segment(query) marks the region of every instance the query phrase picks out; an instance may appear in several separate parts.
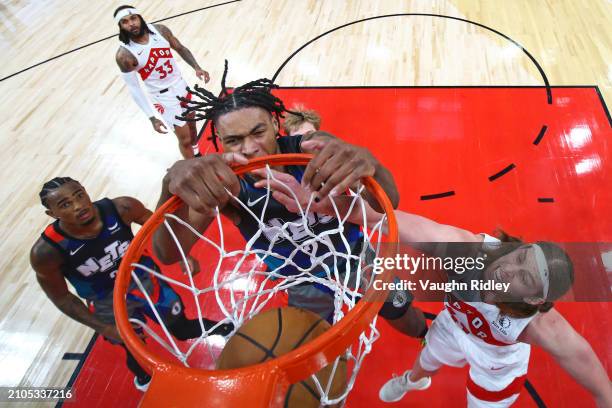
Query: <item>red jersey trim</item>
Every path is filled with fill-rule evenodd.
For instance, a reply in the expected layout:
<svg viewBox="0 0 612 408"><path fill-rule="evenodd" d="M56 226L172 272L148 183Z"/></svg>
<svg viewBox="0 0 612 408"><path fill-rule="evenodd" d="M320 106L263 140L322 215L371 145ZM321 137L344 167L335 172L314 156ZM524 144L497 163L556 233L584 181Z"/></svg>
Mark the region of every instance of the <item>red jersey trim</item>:
<svg viewBox="0 0 612 408"><path fill-rule="evenodd" d="M501 390L497 391L490 391L475 383L470 376L468 376L467 383L467 389L473 396L483 401L494 402L503 400L511 397L516 394L519 394L526 380L526 375L523 375L514 379L508 386Z"/></svg>
<svg viewBox="0 0 612 408"><path fill-rule="evenodd" d="M65 239L66 238L62 235L55 229L54 224L49 224L44 231L44 233L48 238L54 242L59 244L61 241Z"/></svg>

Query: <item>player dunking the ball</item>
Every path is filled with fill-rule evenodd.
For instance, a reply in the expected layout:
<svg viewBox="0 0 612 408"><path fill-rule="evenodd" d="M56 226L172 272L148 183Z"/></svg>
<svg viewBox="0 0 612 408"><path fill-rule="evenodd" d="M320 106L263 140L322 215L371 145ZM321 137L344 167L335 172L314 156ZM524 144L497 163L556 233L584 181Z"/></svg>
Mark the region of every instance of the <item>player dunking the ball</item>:
<svg viewBox="0 0 612 408"><path fill-rule="evenodd" d="M191 97L186 91L187 84L182 77L177 63L173 56L172 50L176 51L195 71L199 79L209 82L209 73L200 67L190 50L179 41L166 26L159 24L147 24L139 12L134 7L126 5L117 8L114 13L114 18L119 28L120 47L116 54L116 61L133 99L150 120L155 130L160 133L167 133L165 126L172 127L178 139L180 151L183 157L188 158L198 153L196 141L197 135L195 123L178 120L176 116L181 115L185 106L176 97ZM166 125L156 117L150 103L139 84L138 77L141 79L155 108L162 117Z"/></svg>
<svg viewBox="0 0 612 408"><path fill-rule="evenodd" d="M122 344L115 323L112 300L115 278L120 263L133 237L131 223L143 224L151 215L151 211L145 208L142 203L132 197L104 198L93 203L82 185L69 177L57 177L44 184L40 194L41 203L47 208L46 213L57 220L46 228L31 250L30 261L40 285L50 299L64 314L96 331L115 344ZM162 280L139 270L140 281L169 330L179 341L199 337L202 333L202 327L198 319L190 320L186 318L183 304L177 293ZM146 315L156 321L155 316L143 294L134 284L127 297L129 317L144 321ZM134 383L138 389L145 390L150 378L126 348L128 368L135 374ZM230 324L219 324L203 318L202 326L214 334L229 334L234 327ZM138 262L152 269L159 270L152 259L145 256ZM197 262L189 257L189 266L194 273L198 271ZM79 298L68 290L66 279L73 285ZM86 306L79 297L86 299Z"/></svg>
<svg viewBox="0 0 612 408"><path fill-rule="evenodd" d="M342 192L359 179L352 177L356 165L361 173L374 176L396 206L399 198L393 178L381 163L366 149L349 144L325 132L315 132L304 135L279 137L279 120L286 110L282 101L271 92L276 86L267 79L260 79L235 88L230 94L225 86L226 67L222 82L222 92L219 96L197 87L193 94L202 100L189 105L196 114L195 119L207 119L211 121L214 142L219 139L225 153L176 162L169 170L163 181L159 206L174 193L186 203L176 214L199 231L204 231L214 218L215 207L232 212L238 228L245 239L250 241L262 227L243 207L230 204L231 196L227 193L226 188L255 214L263 214L262 222L266 228L275 228L280 224L301 225L288 230L292 237L288 240L273 240L262 234L253 242L252 249L267 249L273 242L273 252L280 255L262 258L269 268L287 276L299 274L299 268L311 269L310 256L299 253L293 255L295 246L287 241L301 242L308 238L307 227L314 235L327 235L338 252L357 254L361 251L360 228L354 224L345 224L342 232L327 234L331 230L338 230L339 220L335 217L309 218L307 226L302 226L301 217L287 210L273 198L265 201L266 189L258 183L262 182L262 171L255 171L239 179L229 167L228 162L245 163L250 159L281 153L312 153L310 144L316 141L325 145L308 166L286 166L281 170L289 177L302 182L323 198L333 189ZM379 313L401 332L417 337L426 331L423 313L411 307L410 293L397 291ZM329 320L334 312L334 296L311 282L288 288L289 305L310 310ZM180 255L167 229L157 229L154 238L154 247L163 262L175 262ZM183 249L188 252L198 238L179 224L171 221ZM326 275L323 267L313 268L311 273L320 277ZM283 265L282 257L293 256L294 265ZM321 257L330 250L320 245L315 256ZM329 269L343 270L344 266L334 265L332 259L328 257Z"/></svg>

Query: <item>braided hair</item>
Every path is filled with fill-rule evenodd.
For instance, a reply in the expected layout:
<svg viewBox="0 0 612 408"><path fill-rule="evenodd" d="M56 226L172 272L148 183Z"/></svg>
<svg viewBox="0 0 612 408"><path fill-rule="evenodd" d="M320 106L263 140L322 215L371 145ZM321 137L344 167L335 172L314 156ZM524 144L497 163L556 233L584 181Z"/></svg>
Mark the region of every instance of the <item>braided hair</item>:
<svg viewBox="0 0 612 408"><path fill-rule="evenodd" d="M279 122L284 117L283 113L287 112L301 116L300 113L287 110L282 100L272 94L271 90L280 87L267 78L258 79L237 87L230 94L225 83L228 71L228 62L226 59L221 83L222 89L218 96L196 84L194 91L188 87L187 91L200 99L199 101L178 97L187 106L182 116L176 116L180 120L193 122L201 120L205 120L204 128L211 121L211 140L216 150L218 150L216 129L214 123L221 116L230 112L249 107L259 107L274 115Z"/></svg>
<svg viewBox="0 0 612 408"><path fill-rule="evenodd" d="M79 182L69 177L56 177L43 184L43 186L39 194L40 199L43 206L49 209L49 206L47 200L48 195L53 191L65 184L71 182L75 182L80 184Z"/></svg>

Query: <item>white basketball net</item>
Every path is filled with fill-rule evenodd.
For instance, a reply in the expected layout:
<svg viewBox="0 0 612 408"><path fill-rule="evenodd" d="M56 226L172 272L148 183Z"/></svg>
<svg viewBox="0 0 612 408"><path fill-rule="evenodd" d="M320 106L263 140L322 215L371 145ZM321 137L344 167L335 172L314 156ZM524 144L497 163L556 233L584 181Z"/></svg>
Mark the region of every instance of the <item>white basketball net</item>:
<svg viewBox="0 0 612 408"><path fill-rule="evenodd" d="M214 361L218 358L212 350L210 338L221 337L209 333L223 323L233 323L236 331L247 321L260 312L275 295L294 286L310 282L324 286L333 292L334 303L333 324L339 322L364 294L371 285L376 275L372 273L372 263L380 248L382 220L371 229L367 227L365 203L361 195L364 187L360 185L356 192L350 191L350 205L345 214L341 214L336 202L332 199L335 216L340 221L338 227L317 236L310 230L308 221L313 200L313 193L304 209L293 191L273 175L267 165L267 187L272 179L284 185L295 201L299 209L299 221L272 226L263 222L271 195L268 187L262 214L257 215L236 197L232 196L235 204L240 206L259 224L259 230L246 244L243 250L226 250L221 215L217 209L216 222L219 229L219 242L214 242L173 214L166 214L164 224L174 239L183 260L186 264L186 254L179 243L167 219L171 218L188 229L218 252L219 259L212 278L212 286L199 288L195 284L191 269L187 268L188 284L178 281L138 263L133 263L131 267L137 267L169 283L189 290L194 298L202 333L188 348L182 350L167 328L157 309L136 273L132 269L131 276L151 307L163 331L163 336L158 335L147 323L136 319L129 319L133 325L142 329L187 367L189 358L196 348L206 347ZM316 376L311 375L321 398L321 406L342 403L352 388L365 355L370 352L372 344L379 336L375 317L368 327L344 353L336 358L327 384L322 384ZM351 254L350 245L342 233L349 215L354 209L361 212L361 253ZM205 330L203 320L204 313L197 298L213 292L224 318L215 327ZM331 398L328 394L341 356L347 359L346 387L342 395ZM244 262L255 254L261 259L271 255L283 261L280 267L264 272L253 262ZM274 243L282 239L287 240L296 247L289 257L274 252ZM300 251L309 254L312 267L305 268L295 263L293 257ZM253 244L263 233L270 242L268 250L252 249ZM226 258L238 259L235 267L229 274L220 267ZM282 275L279 271L288 264L294 266L300 273L290 276ZM339 252L329 240L329 236L341 237L345 248ZM290 232L298 227L307 236L297 242ZM246 280L260 283L253 290L245 289L245 285L235 285ZM329 249L321 256L316 255L316 247ZM269 280L277 280L277 284L270 289ZM221 291L226 291L222 300Z"/></svg>

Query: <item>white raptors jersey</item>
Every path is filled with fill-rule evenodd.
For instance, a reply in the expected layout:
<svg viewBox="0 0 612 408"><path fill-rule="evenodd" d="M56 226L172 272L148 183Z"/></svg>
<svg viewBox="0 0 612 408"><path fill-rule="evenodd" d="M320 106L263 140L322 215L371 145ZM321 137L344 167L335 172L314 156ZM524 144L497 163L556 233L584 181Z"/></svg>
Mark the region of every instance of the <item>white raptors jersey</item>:
<svg viewBox="0 0 612 408"><path fill-rule="evenodd" d="M121 43L121 45L132 53L138 62L137 70L147 89L151 94L170 87L182 79L177 62L173 57L169 42L158 32L152 24L147 24L148 28L154 33L149 33L149 40L147 44L140 44L136 43L131 40L127 45Z"/></svg>
<svg viewBox="0 0 612 408"><path fill-rule="evenodd" d="M505 346L517 343L517 338L536 315L526 318L518 318L512 317L502 314L497 306L481 302L464 302L450 295L445 302L445 307L454 321L462 330L473 338L491 345L500 346Z"/></svg>
<svg viewBox="0 0 612 408"><path fill-rule="evenodd" d="M447 296L445 300L445 307L456 324L467 334L491 345L504 346L517 343L517 338L535 316L527 318L516 318L503 315L497 306L473 300L480 300L480 291L464 291ZM499 240L486 234L483 234L483 248L493 249L500 244ZM470 279L470 272L465 272L463 277Z"/></svg>

